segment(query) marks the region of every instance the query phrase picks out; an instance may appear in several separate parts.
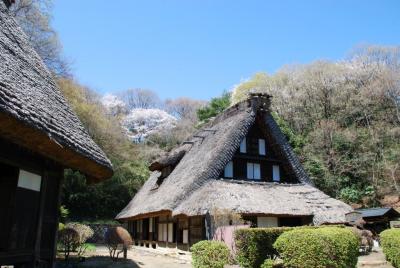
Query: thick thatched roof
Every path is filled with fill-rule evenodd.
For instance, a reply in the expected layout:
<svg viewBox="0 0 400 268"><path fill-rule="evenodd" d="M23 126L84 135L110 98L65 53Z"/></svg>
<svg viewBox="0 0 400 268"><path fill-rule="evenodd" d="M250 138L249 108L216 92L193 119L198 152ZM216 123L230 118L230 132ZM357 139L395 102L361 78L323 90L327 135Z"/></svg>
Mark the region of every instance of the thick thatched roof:
<svg viewBox="0 0 400 268"><path fill-rule="evenodd" d="M148 180L127 206L115 217L120 220L139 217L160 212L170 212L174 215L203 215L217 208L225 208L245 214L286 215L313 215L315 224L345 222L344 214L352 210L349 206L340 201L331 198L312 186L306 173L269 111L270 96L258 95L229 108L211 122L198 131L190 140L174 150L170 157L166 156L151 166L153 172ZM293 176L301 183L295 184L282 184L220 179L219 177L225 166L231 159L239 147L241 140L246 136L249 128L257 122L263 125L285 165L284 169L289 176ZM159 187L155 187L161 173L159 168L164 167L166 163L172 163L177 166Z"/></svg>
<svg viewBox="0 0 400 268"><path fill-rule="evenodd" d="M313 220L315 224L330 223L342 223L346 221L344 212L348 213L352 209L342 202L335 199L331 198L316 188L306 183L294 184L286 184L263 182L251 182L221 179L215 180L205 185L198 190L174 209L173 213L177 215L182 214L190 216L197 215L202 215L216 208L225 210L226 209L245 214L254 214L277 215L283 216L292 215L304 216L309 215L314 215Z"/></svg>
<svg viewBox="0 0 400 268"><path fill-rule="evenodd" d="M89 136L81 123L69 106L43 62L31 46L26 36L16 22L14 18L10 16L4 1L0 1L0 130L0 137L10 140L22 146L52 159L67 167L79 170L97 180L108 178L112 175L112 167L110 162L102 151Z"/></svg>

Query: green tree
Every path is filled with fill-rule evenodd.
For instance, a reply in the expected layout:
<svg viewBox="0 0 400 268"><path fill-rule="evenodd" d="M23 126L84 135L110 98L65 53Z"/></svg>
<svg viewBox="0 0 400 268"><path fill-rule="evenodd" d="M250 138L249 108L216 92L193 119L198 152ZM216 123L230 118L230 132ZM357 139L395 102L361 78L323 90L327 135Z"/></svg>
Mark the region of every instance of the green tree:
<svg viewBox="0 0 400 268"><path fill-rule="evenodd" d="M197 115L200 121L206 121L213 117L214 117L219 114L231 105L231 94L228 92L224 92L221 97L212 98L210 102L204 107L197 110Z"/></svg>
<svg viewBox="0 0 400 268"><path fill-rule="evenodd" d="M142 153L143 150L141 145L136 145L130 142L125 135L118 118L113 117L105 112L105 108L100 103L99 96L90 90L69 79L60 79L58 83L63 93L93 139L104 151L110 159L113 165L114 171L112 178L100 183L92 185L87 184L85 176L77 172L67 170L65 174L65 179L63 187L62 203L70 212L69 218L76 220L111 219L127 204L145 181L149 174L148 167L148 160Z"/></svg>

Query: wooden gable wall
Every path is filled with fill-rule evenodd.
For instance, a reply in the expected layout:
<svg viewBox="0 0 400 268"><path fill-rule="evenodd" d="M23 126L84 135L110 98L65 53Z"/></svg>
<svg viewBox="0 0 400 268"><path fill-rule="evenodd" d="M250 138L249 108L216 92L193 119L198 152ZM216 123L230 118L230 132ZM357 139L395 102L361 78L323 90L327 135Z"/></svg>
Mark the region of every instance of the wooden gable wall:
<svg viewBox="0 0 400 268"><path fill-rule="evenodd" d="M256 123L250 128L246 138L246 153L241 153L239 147L232 159L233 165L233 179L246 180L253 180L247 178L247 163L255 163L260 164L261 179L255 181L272 182L273 166L278 164L280 171L280 182L285 183L297 183L299 182L293 175L288 168L287 160L283 158L283 154L279 152L280 148L275 142L273 138L268 131L260 118L257 118ZM265 155L259 155L259 139L265 140ZM222 171L220 177L224 178L224 171Z"/></svg>

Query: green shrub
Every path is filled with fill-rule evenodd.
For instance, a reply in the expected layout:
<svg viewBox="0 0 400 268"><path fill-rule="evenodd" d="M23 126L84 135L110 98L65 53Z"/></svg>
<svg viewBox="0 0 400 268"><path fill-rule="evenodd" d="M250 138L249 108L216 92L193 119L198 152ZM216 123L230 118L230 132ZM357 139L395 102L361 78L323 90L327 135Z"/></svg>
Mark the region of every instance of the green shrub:
<svg viewBox="0 0 400 268"><path fill-rule="evenodd" d="M336 268L345 268L356 267L359 248L359 239L352 231L346 228L330 227L310 229L297 229L283 233L276 241L274 246L283 260L285 267L302 268L302 267L315 268L323 268L327 267Z"/></svg>
<svg viewBox="0 0 400 268"><path fill-rule="evenodd" d="M77 255L80 256L84 254L87 248L85 243L88 238L92 237L94 232L90 227L83 224L77 223L67 223L59 232L59 238L60 250L64 252L65 259L68 259L70 253L74 251L77 252Z"/></svg>
<svg viewBox="0 0 400 268"><path fill-rule="evenodd" d="M281 260L277 259L266 259L262 265L261 264L260 268L284 268L283 263Z"/></svg>
<svg viewBox="0 0 400 268"><path fill-rule="evenodd" d="M272 259L266 259L263 264L262 264L260 268L273 268L274 266L274 260Z"/></svg>
<svg viewBox="0 0 400 268"><path fill-rule="evenodd" d="M277 238L284 232L295 229L292 227L278 227L276 228L259 228L239 229L235 231L236 259L241 266L245 268L257 268L261 266L266 259L270 259L277 255L277 251L272 247Z"/></svg>
<svg viewBox="0 0 400 268"><path fill-rule="evenodd" d="M383 231L380 235L381 241L381 245L388 261L390 261L393 266L397 268L400 268L400 229L398 229L392 228L394 229L390 229Z"/></svg>
<svg viewBox="0 0 400 268"><path fill-rule="evenodd" d="M67 227L62 229L59 232L58 238L60 247L59 249L64 252L64 256L66 260L67 260L71 252L73 252L76 247L78 246L79 236L79 235L76 230Z"/></svg>
<svg viewBox="0 0 400 268"><path fill-rule="evenodd" d="M223 268L225 264L229 263L230 256L230 252L228 248L224 243L217 241L201 241L191 246L193 264L192 262L193 268Z"/></svg>

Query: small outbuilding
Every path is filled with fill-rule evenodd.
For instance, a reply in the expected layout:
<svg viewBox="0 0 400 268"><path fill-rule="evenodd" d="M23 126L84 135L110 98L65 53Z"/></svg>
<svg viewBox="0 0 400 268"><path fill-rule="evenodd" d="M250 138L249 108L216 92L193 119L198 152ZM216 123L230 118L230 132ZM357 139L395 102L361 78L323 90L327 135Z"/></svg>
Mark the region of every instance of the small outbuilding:
<svg viewBox="0 0 400 268"><path fill-rule="evenodd" d="M386 229L390 228L390 222L393 221L400 220L400 213L393 208L389 207L376 207L378 208L373 208L357 209L356 211L360 212L363 219L365 223L363 227L370 230L377 234Z"/></svg>
<svg viewBox="0 0 400 268"><path fill-rule="evenodd" d="M37 267L53 267L56 248L56 236L58 225L60 191L65 167L83 172L93 183L113 176L112 165L103 152L90 137L80 121L67 103L52 76L39 56L31 46L27 37L9 13L8 6L14 1L8 0L0 0L0 266L7 265L26 268Z"/></svg>

